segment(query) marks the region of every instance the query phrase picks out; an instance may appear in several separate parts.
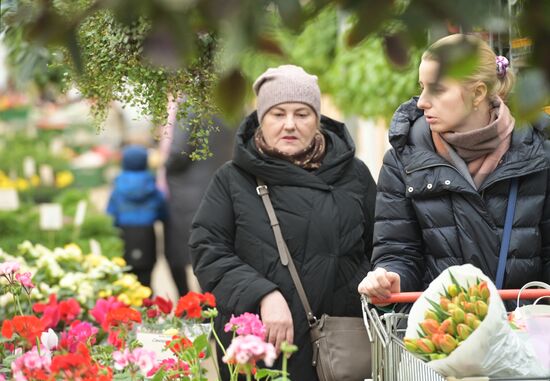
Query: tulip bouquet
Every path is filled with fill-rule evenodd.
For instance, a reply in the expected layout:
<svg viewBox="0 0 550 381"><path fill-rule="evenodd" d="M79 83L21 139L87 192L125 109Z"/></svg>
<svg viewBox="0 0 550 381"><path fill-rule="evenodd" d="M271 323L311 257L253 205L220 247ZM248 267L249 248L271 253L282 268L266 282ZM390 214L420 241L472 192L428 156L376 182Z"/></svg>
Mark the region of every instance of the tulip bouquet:
<svg viewBox="0 0 550 381"><path fill-rule="evenodd" d="M479 269L469 264L449 267L433 280L411 308L408 317L404 343L407 349L429 361L427 365L442 375L460 378L484 376L498 378L534 377L547 376L546 371L540 367L532 347L518 336L517 331L513 331L507 319L506 308L494 283Z"/></svg>
<svg viewBox="0 0 550 381"><path fill-rule="evenodd" d="M453 283L448 286L440 296L439 302L427 299L432 308L425 311L424 319L419 325L418 338L404 338L404 344L408 350L419 355L428 360L436 360L445 358L459 346L480 324L487 314L490 295L487 282L477 279L475 284L464 287L449 273Z"/></svg>
<svg viewBox="0 0 550 381"><path fill-rule="evenodd" d="M92 308L88 309L76 298L53 294L44 302L33 301L34 279L40 279L17 261L0 262L0 297L11 298L13 309L0 311L0 380L38 381L79 380L85 381L136 380L154 380L207 381L204 361L212 355L208 332L212 331L224 354L223 361L228 366L231 379L236 381L241 373L249 380L287 380L286 359L297 348L288 345L283 346L283 370L263 369L257 366L257 361L263 361L267 366L271 366L276 356L275 348L264 340L265 328L257 315L245 314L233 318L225 328L227 332L233 331L234 337L229 347L225 349L212 329L214 319L217 315L216 300L212 294L191 292L180 298L175 305L170 301L161 297L145 298L139 307L130 306L127 299L113 296L98 298ZM140 342L137 332L139 327L161 327L166 337L162 350L172 355L165 356ZM210 330L190 337L184 327L209 324Z"/></svg>

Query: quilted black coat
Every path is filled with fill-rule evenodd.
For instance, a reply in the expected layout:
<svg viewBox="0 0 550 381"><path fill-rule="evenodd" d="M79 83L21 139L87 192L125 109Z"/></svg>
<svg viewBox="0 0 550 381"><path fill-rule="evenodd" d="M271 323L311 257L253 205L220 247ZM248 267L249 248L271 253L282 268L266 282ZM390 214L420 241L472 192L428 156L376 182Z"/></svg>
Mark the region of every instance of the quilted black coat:
<svg viewBox="0 0 550 381"><path fill-rule="evenodd" d="M220 314L216 322L217 331L223 336L226 344L229 338L220 331L232 315L237 315L246 312L259 313L259 304L264 295L278 289L285 297L293 316L295 341L300 350L288 361L292 379L301 381L318 380L311 365L312 353L305 313L287 268L281 265L273 232L262 202L256 191L256 177L262 178L268 185L271 199L281 226L282 232L294 260L314 313L318 316L324 313L340 316L361 316L357 286L369 270L372 245L372 233L376 187L370 172L362 162L354 157L354 145L344 125L323 116L320 123L327 139L327 152L321 167L314 171L307 171L287 161L260 155L256 149L252 137L259 123L254 112L242 124L237 134L234 158L219 170L209 186L193 222L190 243L194 269L203 290L213 292L217 299Z"/></svg>
<svg viewBox="0 0 550 381"><path fill-rule="evenodd" d="M403 291L422 290L447 267L467 263L474 264L495 281L511 178L519 177L519 189L503 288L519 288L528 281L535 280L550 281L550 146L543 134L543 129L550 124L547 117L534 126L516 127L513 132L511 146L493 173L489 175L477 190L448 162L435 152L429 128L423 117L423 112L416 107L416 97L399 107L393 118L389 134L392 147L386 154L378 182L374 236L373 265L397 272L401 277Z"/></svg>

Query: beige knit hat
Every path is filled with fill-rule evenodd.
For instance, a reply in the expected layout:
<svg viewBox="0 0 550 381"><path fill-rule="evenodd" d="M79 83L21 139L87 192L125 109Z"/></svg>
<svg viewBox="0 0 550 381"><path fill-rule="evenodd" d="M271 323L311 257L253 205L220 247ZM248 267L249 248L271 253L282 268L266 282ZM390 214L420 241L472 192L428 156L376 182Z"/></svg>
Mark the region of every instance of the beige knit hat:
<svg viewBox="0 0 550 381"><path fill-rule="evenodd" d="M257 108L258 120L261 122L265 114L273 107L282 103L295 102L307 104L315 111L318 119L320 118L320 90L317 81L317 76L308 74L300 67L292 65L283 65L276 68L270 68L257 78L253 86L254 91L257 97Z"/></svg>

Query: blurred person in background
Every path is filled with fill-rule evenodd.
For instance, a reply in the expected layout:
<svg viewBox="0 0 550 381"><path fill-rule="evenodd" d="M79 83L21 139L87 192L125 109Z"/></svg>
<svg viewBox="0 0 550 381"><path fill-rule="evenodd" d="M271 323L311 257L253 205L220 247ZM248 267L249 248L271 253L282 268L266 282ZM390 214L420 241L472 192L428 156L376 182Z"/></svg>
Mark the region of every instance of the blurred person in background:
<svg viewBox="0 0 550 381"><path fill-rule="evenodd" d="M177 103L171 102L169 110L169 122L164 128L160 142L160 149L164 161L164 165L157 174L157 183L160 189L166 194L167 202L168 218L164 225L164 253L179 294L184 296L189 290L189 282L187 272L191 262L188 243L192 220L198 208L202 198L211 179L217 169L232 157L234 131L230 129L218 118L212 118L214 132L209 137L209 148L214 156L201 160L191 160L189 156L193 148L188 144L189 136L189 130L185 120L177 121ZM188 117L193 118L193 114Z"/></svg>
<svg viewBox="0 0 550 381"><path fill-rule="evenodd" d="M547 114L531 125L517 125L505 101L512 86L514 77L506 57L495 55L486 42L475 36L456 34L438 40L424 53L419 68L420 95L401 105L394 115L388 136L393 147L386 154L379 178L374 232L373 269L358 287L358 292L385 299L390 293L422 290L447 267L468 263L474 265L495 281L511 184L517 184L517 199L503 281L503 288L519 289L527 282L537 280L550 283L550 147L543 132L550 124ZM441 69L445 58L460 52L465 42L474 47L478 60L472 74L460 79L448 77Z"/></svg>
<svg viewBox="0 0 550 381"><path fill-rule="evenodd" d="M113 217L115 226L120 228L125 247L124 252L124 257L128 265L132 267L132 272L136 274L142 284L149 287L151 283L151 273L156 261L156 239L154 225L155 221L166 221L167 214L165 198L157 188L153 174L148 169L148 155L147 150L144 146L136 145L131 145L124 148L122 159L122 171L114 181L114 186L107 207L107 212Z"/></svg>

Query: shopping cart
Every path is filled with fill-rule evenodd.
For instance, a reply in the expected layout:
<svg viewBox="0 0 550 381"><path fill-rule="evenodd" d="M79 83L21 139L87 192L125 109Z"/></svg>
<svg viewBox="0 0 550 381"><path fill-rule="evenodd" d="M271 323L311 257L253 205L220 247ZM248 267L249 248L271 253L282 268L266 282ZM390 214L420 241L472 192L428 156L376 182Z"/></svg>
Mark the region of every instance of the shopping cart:
<svg viewBox="0 0 550 381"><path fill-rule="evenodd" d="M447 378L428 366L426 361L405 349L403 342L408 315L404 313L393 312L380 315L373 305L384 303L414 303L420 296L421 292L395 293L388 299L382 301L375 298L362 297L364 322L372 345L372 367L373 381L450 381L452 378ZM549 295L549 291L540 289L521 290L521 299L536 299ZM474 380L509 381L520 381L550 380L548 377L540 378L495 378L481 377ZM503 300L517 299L520 290L499 290L500 295Z"/></svg>

